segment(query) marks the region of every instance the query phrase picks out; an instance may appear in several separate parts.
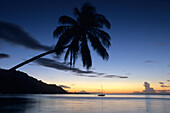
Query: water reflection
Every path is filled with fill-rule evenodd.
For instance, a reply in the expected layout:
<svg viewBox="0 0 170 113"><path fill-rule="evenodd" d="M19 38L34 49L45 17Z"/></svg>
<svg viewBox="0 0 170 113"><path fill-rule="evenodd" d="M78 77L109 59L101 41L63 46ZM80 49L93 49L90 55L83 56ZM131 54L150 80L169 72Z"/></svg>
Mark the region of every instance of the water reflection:
<svg viewBox="0 0 170 113"><path fill-rule="evenodd" d="M152 110L151 106L151 102L150 99L147 98L150 98L150 95L146 95L146 101L145 99L146 109L146 113L152 113L151 108Z"/></svg>
<svg viewBox="0 0 170 113"><path fill-rule="evenodd" d="M0 98L0 113L24 113L29 109L33 107L35 106L33 105L35 102L34 100L25 98L12 97L8 98L10 97L2 97L4 98Z"/></svg>
<svg viewBox="0 0 170 113"><path fill-rule="evenodd" d="M18 95L4 96L0 95L0 113L140 113L170 113L170 96L159 96L131 95L107 95L104 97L99 97L95 95L46 95L42 94L44 95Z"/></svg>

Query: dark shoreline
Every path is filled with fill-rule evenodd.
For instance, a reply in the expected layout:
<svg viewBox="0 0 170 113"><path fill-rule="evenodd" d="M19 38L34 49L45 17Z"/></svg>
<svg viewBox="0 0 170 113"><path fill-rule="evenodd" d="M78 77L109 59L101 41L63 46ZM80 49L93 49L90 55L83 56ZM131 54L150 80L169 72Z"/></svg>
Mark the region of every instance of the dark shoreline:
<svg viewBox="0 0 170 113"><path fill-rule="evenodd" d="M19 71L14 70L10 70L0 69L0 94L67 94L68 92L54 84L48 84L42 81L32 77L26 73Z"/></svg>

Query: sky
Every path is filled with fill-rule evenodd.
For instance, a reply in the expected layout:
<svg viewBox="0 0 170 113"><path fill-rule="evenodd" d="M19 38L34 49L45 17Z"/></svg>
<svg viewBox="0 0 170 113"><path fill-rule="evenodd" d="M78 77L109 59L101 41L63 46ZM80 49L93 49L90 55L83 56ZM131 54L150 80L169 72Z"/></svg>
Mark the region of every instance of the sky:
<svg viewBox="0 0 170 113"><path fill-rule="evenodd" d="M103 29L111 35L111 46L108 50L109 54L109 60L105 61L91 49L92 59L93 64L91 70L86 70L83 66L80 57L77 62L74 70L69 69L63 62L64 62L63 56L56 58L54 53L26 65L17 70L25 72L34 77L47 83L59 85L69 92L79 92L83 90L89 92L100 92L102 84L105 93L131 93L137 91L141 92L145 89L143 85L145 81L151 84L149 85L156 90L170 90L170 47L170 0L135 0L137 1L127 0L82 0L27 0L0 0L0 68L8 69L23 61L53 48L57 42L57 39L53 38L53 32L57 26L59 26L58 20L60 16L67 15L74 18L73 10L76 6L79 10L84 3L88 2L95 6L98 13L103 14L111 23L111 30Z"/></svg>

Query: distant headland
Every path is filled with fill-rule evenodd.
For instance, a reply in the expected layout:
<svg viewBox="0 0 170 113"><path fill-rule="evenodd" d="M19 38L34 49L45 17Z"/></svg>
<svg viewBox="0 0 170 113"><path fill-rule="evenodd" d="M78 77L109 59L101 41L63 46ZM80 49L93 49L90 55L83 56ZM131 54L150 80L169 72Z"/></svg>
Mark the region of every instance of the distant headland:
<svg viewBox="0 0 170 113"><path fill-rule="evenodd" d="M23 72L18 71L14 70L10 70L0 69L0 93L3 94L67 94L68 92L63 89L62 88L57 86L54 84L47 84L41 81L34 78Z"/></svg>

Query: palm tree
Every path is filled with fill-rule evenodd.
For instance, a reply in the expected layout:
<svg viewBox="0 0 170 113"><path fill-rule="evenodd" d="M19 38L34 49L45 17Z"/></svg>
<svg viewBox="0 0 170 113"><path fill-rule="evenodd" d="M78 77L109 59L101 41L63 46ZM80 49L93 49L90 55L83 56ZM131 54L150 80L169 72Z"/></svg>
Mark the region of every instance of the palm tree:
<svg viewBox="0 0 170 113"><path fill-rule="evenodd" d="M107 51L106 49L110 47L111 43L110 44L110 39L111 39L108 33L103 30L104 26L109 29L110 29L111 26L108 20L102 15L97 13L95 7L91 6L89 3L85 3L80 10L78 8L74 8L74 11L75 19L72 18L68 16L61 16L59 19L60 24L61 22L61 26L59 26L53 31L54 37L58 38L58 41L56 45L54 50L48 51L32 58L26 61L11 68L12 69L16 69L30 62L48 54L54 53L55 52L57 56L60 56L64 51L65 53L65 62L69 57L69 62L70 66L74 66L79 54L80 54L81 58L82 58L83 66L87 68L88 70L92 65L92 61L88 42L90 42L93 48L104 60L108 60L109 56Z"/></svg>

